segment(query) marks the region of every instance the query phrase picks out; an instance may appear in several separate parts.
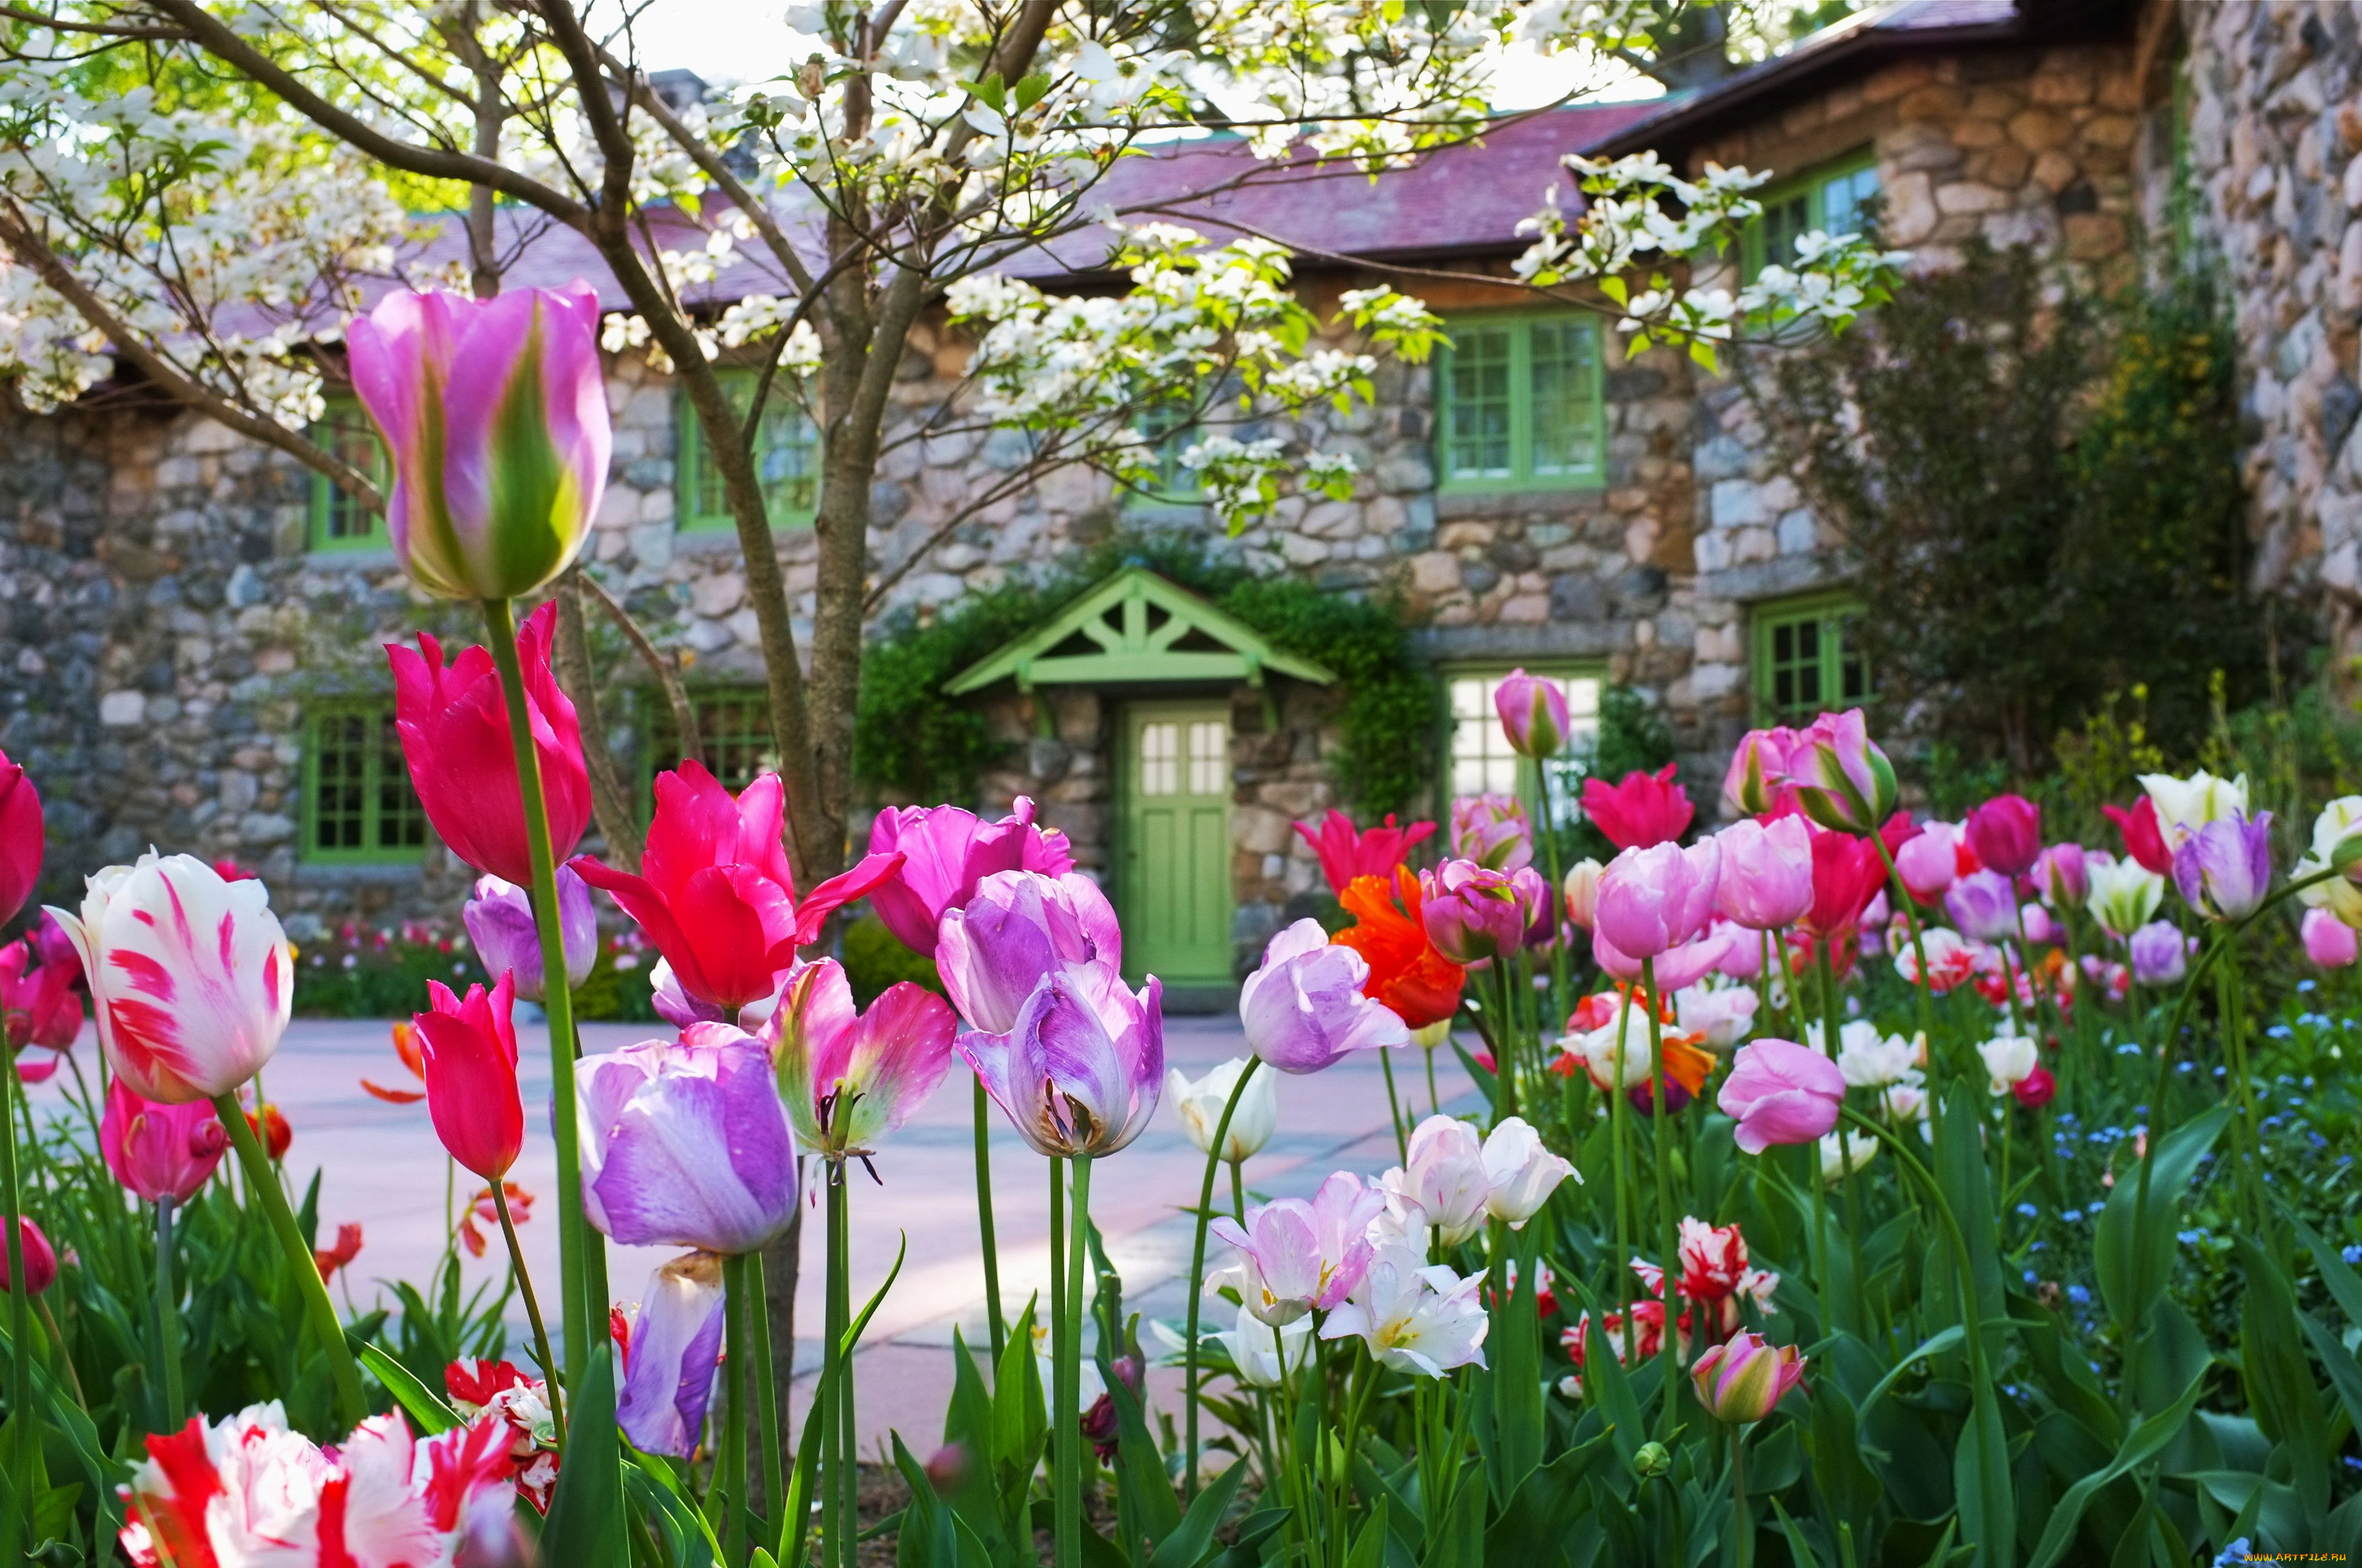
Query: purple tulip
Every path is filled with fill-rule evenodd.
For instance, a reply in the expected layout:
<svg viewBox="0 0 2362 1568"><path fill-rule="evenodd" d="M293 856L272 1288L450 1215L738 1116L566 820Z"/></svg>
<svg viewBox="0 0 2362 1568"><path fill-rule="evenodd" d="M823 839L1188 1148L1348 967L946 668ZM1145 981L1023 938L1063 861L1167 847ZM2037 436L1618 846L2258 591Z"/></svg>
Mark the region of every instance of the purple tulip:
<svg viewBox="0 0 2362 1568"><path fill-rule="evenodd" d="M473 898L462 906L463 922L487 976L496 981L504 971L514 977L514 995L537 1000L543 998L544 971L538 933L526 889L488 874L476 881ZM559 864L555 873L568 988L580 987L597 962L599 933L590 888L569 866Z"/></svg>
<svg viewBox="0 0 2362 1568"><path fill-rule="evenodd" d="M723 1345L725 1301L720 1258L699 1251L671 1261L652 1273L625 1342L624 1377L615 1416L635 1446L646 1453L689 1458L700 1441Z"/></svg>
<svg viewBox="0 0 2362 1568"><path fill-rule="evenodd" d="M2265 812L2251 819L2235 808L2226 816L2202 823L2188 834L2173 852L2173 878L2185 901L2205 917L2219 922L2240 921L2258 908L2268 894L2272 874L2268 829L2272 813Z"/></svg>
<svg viewBox="0 0 2362 1568"><path fill-rule="evenodd" d="M1451 841L1453 856L1493 869L1509 873L1531 864L1533 852L1531 829L1522 802L1514 795L1490 794L1456 798L1451 804Z"/></svg>
<svg viewBox="0 0 2362 1568"><path fill-rule="evenodd" d="M585 1213L596 1228L620 1244L686 1246L730 1255L756 1251L785 1230L794 1214L798 1188L793 1144L767 1050L751 1037L727 1024L700 1023L678 1042L652 1041L581 1060L577 1068Z"/></svg>
<svg viewBox="0 0 2362 1568"><path fill-rule="evenodd" d="M2017 936L2017 904L2014 883L2008 876L1985 868L1958 878L1944 897L1944 907L1954 926L1970 939L1992 944Z"/></svg>
<svg viewBox="0 0 2362 1568"><path fill-rule="evenodd" d="M989 823L974 813L954 806L889 808L878 812L870 830L869 850L872 855L903 854L900 869L869 894L873 912L905 946L925 957L935 955L940 918L973 899L983 878L1002 872L1031 871L1059 878L1075 866L1066 834L1034 825L1034 801L1021 795L1015 801L1012 814Z"/></svg>
<svg viewBox="0 0 2362 1568"><path fill-rule="evenodd" d="M1423 924L1432 944L1451 962L1466 965L1516 953L1522 944L1529 917L1510 874L1456 858L1420 875Z"/></svg>
<svg viewBox="0 0 2362 1568"><path fill-rule="evenodd" d="M1501 681L1496 690L1495 704L1509 745L1520 756L1537 759L1555 756L1563 748L1571 727L1565 694L1554 681L1529 676L1521 667Z"/></svg>
<svg viewBox="0 0 2362 1568"><path fill-rule="evenodd" d="M908 980L889 987L864 1014L856 1011L847 975L834 959L824 959L793 970L760 1037L769 1049L782 1101L798 1140L806 1148L833 1159L866 1156L934 1089L949 1068L956 1024L950 1006L940 997Z"/></svg>
<svg viewBox="0 0 2362 1568"><path fill-rule="evenodd" d="M2187 938L2171 922L2153 921L2136 929L2128 939L2127 945L2135 979L2144 985L2159 986L2179 983L2186 975L2188 959L2195 945L2194 939Z"/></svg>
<svg viewBox="0 0 2362 1568"><path fill-rule="evenodd" d="M1032 871L998 872L984 878L966 905L947 911L939 925L935 963L954 1006L974 1029L1003 1034L1014 1028L1020 1012L1045 977L1065 965L1121 966L1121 933L1113 910L1095 882L1076 872L1054 877Z"/></svg>
<svg viewBox="0 0 2362 1568"><path fill-rule="evenodd" d="M695 1023L727 1021L733 1015L732 1010L689 994L679 982L668 961L660 957L650 971L651 1006L659 1017L678 1030L686 1030Z"/></svg>
<svg viewBox="0 0 2362 1568"><path fill-rule="evenodd" d="M1744 819L1715 834L1722 857L1714 897L1717 912L1737 925L1757 932L1777 930L1794 923L1811 908L1814 898L1812 852L1809 831L1804 820L1792 815L1774 819L1769 824Z"/></svg>
<svg viewBox="0 0 2362 1568"><path fill-rule="evenodd" d="M1721 1110L1738 1121L1735 1142L1746 1153L1760 1154L1771 1144L1815 1143L1836 1125L1848 1086L1837 1064L1820 1053L1784 1040L1762 1039L1740 1047L1716 1100Z"/></svg>
<svg viewBox="0 0 2362 1568"><path fill-rule="evenodd" d="M613 434L598 344L600 305L594 289L579 281L563 290L516 289L482 302L449 293L395 292L348 329L353 389L386 441L395 475L386 511L393 552L414 583L442 597L490 601L526 594L554 580L573 560L588 534L607 479Z"/></svg>
<svg viewBox="0 0 2362 1568"><path fill-rule="evenodd" d="M2090 879L2082 848L2074 843L2061 843L2045 847L2037 857L2030 874L2033 886L2045 903L2058 910L2081 908L2089 898Z"/></svg>
<svg viewBox="0 0 2362 1568"><path fill-rule="evenodd" d="M2029 872L2041 850L2039 808L2021 795L2003 793L1970 811L1964 827L1969 846L1984 867L2014 878Z"/></svg>
<svg viewBox="0 0 2362 1568"><path fill-rule="evenodd" d="M1685 848L1671 843L1621 852L1603 873L1594 919L1595 945L1599 942L1633 959L1649 959L1705 933L1713 918L1721 864L1718 841L1708 838Z"/></svg>
<svg viewBox="0 0 2362 1568"><path fill-rule="evenodd" d="M1857 709L1841 713L1823 713L1798 735L1790 762L1800 805L1814 821L1829 829L1863 836L1876 832L1893 812L1898 789L1892 767L1882 749L1869 739L1863 711Z"/></svg>
<svg viewBox="0 0 2362 1568"><path fill-rule="evenodd" d="M1007 1032L965 1033L954 1045L1029 1145L1046 1156L1105 1155L1121 1150L1147 1126L1157 1102L1164 1073L1160 981L1152 976L1138 994L1128 989L1112 963L1061 964L1039 980Z"/></svg>
<svg viewBox="0 0 2362 1568"><path fill-rule="evenodd" d="M1397 1014L1363 993L1371 974L1365 958L1354 949L1332 943L1318 921L1307 918L1285 929L1266 946L1262 966L1245 980L1241 990L1240 1015L1250 1049L1270 1066L1293 1075L1320 1071L1352 1051L1400 1047L1409 1043L1409 1032Z"/></svg>
<svg viewBox="0 0 2362 1568"><path fill-rule="evenodd" d="M2301 923L2301 942L2309 961L2323 968L2352 967L2362 954L2362 943L2357 943L2357 932L2323 908L2307 909Z"/></svg>

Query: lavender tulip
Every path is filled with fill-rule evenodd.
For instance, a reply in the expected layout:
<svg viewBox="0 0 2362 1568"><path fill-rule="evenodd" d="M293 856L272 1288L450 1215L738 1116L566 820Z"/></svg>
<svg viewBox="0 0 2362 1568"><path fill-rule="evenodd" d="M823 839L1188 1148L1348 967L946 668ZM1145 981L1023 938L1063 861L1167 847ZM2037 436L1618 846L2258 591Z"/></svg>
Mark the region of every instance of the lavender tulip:
<svg viewBox="0 0 2362 1568"><path fill-rule="evenodd" d="M2191 829L2172 853L2175 885L2191 908L2209 919L2223 922L2242 920L2260 906L2268 891L2272 874L2268 829L2272 813L2267 811L2251 819L2235 808L2225 816L2209 820Z"/></svg>
<svg viewBox="0 0 2362 1568"><path fill-rule="evenodd" d="M514 995L537 1000L544 996L544 977L538 935L527 889L488 874L476 881L473 898L462 906L462 920L487 975L496 980L504 971L514 976ZM598 948L597 920L589 887L568 865L557 867L556 882L568 988L579 988L588 977L596 962Z"/></svg>
<svg viewBox="0 0 2362 1568"><path fill-rule="evenodd" d="M956 1022L944 999L910 981L896 983L877 998L866 1014L856 1011L847 975L836 960L825 959L793 970L760 1037L769 1049L783 1105L800 1144L832 1160L866 1156L933 1090L948 1070Z"/></svg>
<svg viewBox="0 0 2362 1568"><path fill-rule="evenodd" d="M1311 1200L1282 1199L1252 1209L1243 1226L1225 1215L1213 1221L1212 1233L1239 1251L1237 1264L1208 1279L1209 1287L1228 1282L1239 1287L1244 1308L1262 1322L1280 1328L1313 1310L1330 1311L1358 1286L1374 1252L1367 1231L1385 1205L1385 1192L1374 1187L1365 1187L1355 1174L1340 1171L1328 1177Z"/></svg>
<svg viewBox="0 0 2362 1568"><path fill-rule="evenodd" d="M1465 965L1515 953L1522 944L1528 920L1510 873L1489 868L1468 860L1455 859L1420 876L1422 896L1421 919L1430 942L1450 962Z"/></svg>
<svg viewBox="0 0 2362 1568"><path fill-rule="evenodd" d="M965 906L946 911L938 930L937 968L955 1010L976 1030L1004 1035L1015 1027L1019 1015L1043 978L1065 965L1120 966L1121 933L1111 906L1095 883L1078 872L1054 877L1032 871L997 872L983 878Z"/></svg>
<svg viewBox="0 0 2362 1568"><path fill-rule="evenodd" d="M652 1274L624 1343L624 1379L616 1408L617 1420L635 1446L645 1452L688 1458L699 1443L723 1346L725 1301L720 1259L697 1251L666 1264Z"/></svg>
<svg viewBox="0 0 2362 1568"><path fill-rule="evenodd" d="M2045 903L2056 910L2081 908L2090 896L2091 887L2084 850L2072 842L2051 845L2041 851L2030 874L2035 889Z"/></svg>
<svg viewBox="0 0 2362 1568"><path fill-rule="evenodd" d="M1152 976L1139 993L1130 991L1111 964L1061 964L1040 979L1006 1032L966 1033L954 1045L1028 1144L1046 1156L1105 1155L1121 1150L1146 1127L1156 1106L1164 1072L1160 981Z"/></svg>
<svg viewBox="0 0 2362 1568"><path fill-rule="evenodd" d="M2137 928L2129 937L2127 944L2135 979L2143 985L2160 986L2179 983L2185 976L2192 942L2169 922L2155 921Z"/></svg>
<svg viewBox="0 0 2362 1568"><path fill-rule="evenodd" d="M1275 935L1265 950L1263 965L1245 980L1241 991L1240 1016L1250 1048L1263 1060L1284 1072L1303 1074L1319 1071L1353 1051L1400 1047L1409 1043L1409 1032L1397 1014L1363 994L1371 972L1364 957L1353 949L1331 942L1319 922L1306 918Z"/></svg>
<svg viewBox="0 0 2362 1568"><path fill-rule="evenodd" d="M659 1017L678 1030L686 1030L696 1023L726 1021L733 1010L688 994L667 960L659 957L650 971L651 1006Z"/></svg>
<svg viewBox="0 0 2362 1568"><path fill-rule="evenodd" d="M2006 940L2017 935L2016 897L2014 886L2008 877L1992 870L1980 870L1957 879L1944 896L1944 908L1956 927L1970 939L1989 944Z"/></svg>
<svg viewBox="0 0 2362 1568"><path fill-rule="evenodd" d="M729 1255L756 1251L785 1230L794 1214L798 1188L792 1141L767 1050L752 1037L725 1024L693 1025L679 1043L652 1041L582 1060L577 1066L584 1209L593 1226L620 1244L686 1246Z"/></svg>

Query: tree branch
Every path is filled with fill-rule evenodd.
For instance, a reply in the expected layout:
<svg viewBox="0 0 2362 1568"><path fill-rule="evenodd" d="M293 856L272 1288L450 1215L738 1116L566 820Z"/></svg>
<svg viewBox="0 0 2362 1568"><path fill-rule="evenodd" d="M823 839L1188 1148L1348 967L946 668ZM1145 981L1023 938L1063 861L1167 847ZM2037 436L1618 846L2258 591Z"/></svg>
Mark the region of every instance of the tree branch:
<svg viewBox="0 0 2362 1568"><path fill-rule="evenodd" d="M627 611L594 577L579 569L575 575L584 591L596 599L658 681L674 716L680 758L704 763L701 737L693 704L679 679L677 664L659 650Z"/></svg>
<svg viewBox="0 0 2362 1568"><path fill-rule="evenodd" d="M580 584L585 575L579 562L557 580L556 598L557 612L554 653L559 682L577 709L581 746L591 791L594 815L605 844L608 863L636 876L641 861L638 822L612 751L598 702L597 687L581 608Z"/></svg>

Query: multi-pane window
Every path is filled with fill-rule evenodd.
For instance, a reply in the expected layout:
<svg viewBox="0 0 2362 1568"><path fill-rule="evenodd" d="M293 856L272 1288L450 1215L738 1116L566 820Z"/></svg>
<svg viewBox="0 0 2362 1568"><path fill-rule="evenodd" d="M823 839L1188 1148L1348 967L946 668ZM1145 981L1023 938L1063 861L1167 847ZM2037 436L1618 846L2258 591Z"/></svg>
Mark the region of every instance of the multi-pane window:
<svg viewBox="0 0 2362 1568"><path fill-rule="evenodd" d="M382 514L322 474L312 474L309 510L311 548L321 551L384 547L389 543ZM370 477L382 493L391 484L391 469L381 437L357 401L342 396L329 398L325 417L310 429L311 439L350 466Z"/></svg>
<svg viewBox="0 0 2362 1568"><path fill-rule="evenodd" d="M744 790L756 776L778 772L779 755L770 729L767 694L758 688L701 691L691 695L705 767L734 794ZM679 755L679 739L668 707L660 697L656 699L657 719L647 767L647 784L652 791L655 773L676 767Z"/></svg>
<svg viewBox="0 0 2362 1568"><path fill-rule="evenodd" d="M303 777L303 859L336 864L416 861L428 841L428 826L403 759L391 701L376 701L334 704L307 713Z"/></svg>
<svg viewBox="0 0 2362 1568"><path fill-rule="evenodd" d="M1216 796L1228 793L1231 778L1228 724L1220 719L1186 721L1156 720L1142 723L1138 732L1138 792L1142 797Z"/></svg>
<svg viewBox="0 0 2362 1568"><path fill-rule="evenodd" d="M1815 229L1834 237L1859 233L1867 218L1867 209L1880 191L1875 158L1868 150L1773 188L1761 198L1762 215L1748 226L1743 240L1745 272L1750 280L1769 265L1794 265L1797 240Z"/></svg>
<svg viewBox="0 0 2362 1568"><path fill-rule="evenodd" d="M1821 596L1757 608L1753 614L1754 687L1760 716L1768 722L1805 723L1821 712L1856 707L1871 696L1871 681L1867 664L1858 648L1849 648L1846 626L1860 612L1860 602L1845 596Z"/></svg>
<svg viewBox="0 0 2362 1568"><path fill-rule="evenodd" d="M1455 798L1490 793L1518 794L1521 789L1518 755L1509 746L1496 707L1496 692L1510 670L1455 671L1447 678L1451 730L1448 767L1449 792ZM1562 811L1571 811L1598 726L1602 681L1596 674L1529 671L1557 685L1566 698L1570 719L1568 741L1558 756L1549 760L1553 798Z"/></svg>
<svg viewBox="0 0 2362 1568"><path fill-rule="evenodd" d="M752 457L764 490L770 523L776 528L810 525L816 509L820 479L819 432L783 381L775 380L767 399ZM736 526L727 501L724 482L701 424L685 398L679 399L679 484L678 501L681 528L690 531L731 531ZM734 370L723 373L723 387L735 407L743 412L751 405L757 381L753 370Z"/></svg>
<svg viewBox="0 0 2362 1568"><path fill-rule="evenodd" d="M1437 365L1439 469L1441 488L1452 491L1540 489L1597 483L1601 480L1604 436L1600 342L1597 320L1586 315L1552 315L1527 316L1479 316L1449 324L1451 345L1439 354Z"/></svg>
<svg viewBox="0 0 2362 1568"><path fill-rule="evenodd" d="M1153 404L1142 413L1137 425L1142 437L1152 447L1156 478L1145 500L1194 502L1203 495L1198 474L1182 461L1184 455L1204 437L1187 403Z"/></svg>

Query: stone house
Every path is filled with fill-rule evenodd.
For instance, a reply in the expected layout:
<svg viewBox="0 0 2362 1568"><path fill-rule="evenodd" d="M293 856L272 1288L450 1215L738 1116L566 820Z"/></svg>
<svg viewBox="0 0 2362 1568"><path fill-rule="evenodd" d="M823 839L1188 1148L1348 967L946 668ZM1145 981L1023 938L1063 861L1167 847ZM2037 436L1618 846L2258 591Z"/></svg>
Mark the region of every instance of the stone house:
<svg viewBox="0 0 2362 1568"><path fill-rule="evenodd" d="M1352 501L1294 498L1223 549L1257 573L1293 573L1337 593L1395 593L1413 613L1446 712L1433 800L1508 787L1515 771L1490 716L1490 686L1516 665L1563 680L1583 729L1611 681L1642 691L1671 721L1693 778L1706 778L1749 723L1860 700L1875 681L1844 638L1860 593L1738 386L1663 348L1628 357L1611 322L1496 286L1562 153L1655 150L1680 168L1737 162L1778 172L1728 280L1779 258L1808 229L1841 230L1879 196L1891 239L1939 268L1971 234L2038 243L2094 275L2129 275L2169 221L2220 255L2238 305L2259 573L2353 641L2362 587L2362 452L2355 445L2362 293L2362 45L2348 6L2232 0L1903 0L1871 9L1715 88L1685 97L1557 111L1381 181L1233 190L1187 215L1208 234L1269 233L1297 248L1299 287L1319 303L1396 263L1425 269L1408 286L1445 315L1454 346L1431 367L1384 366L1374 405L1274 431L1355 455L1363 476ZM322 922L451 916L469 874L435 844L402 771L379 645L449 612L412 595L370 517L292 463L123 382L50 417L0 411L0 746L29 767L51 804L52 863L64 878L155 844L259 867L300 942ZM1119 894L1142 953L1172 981L1219 986L1319 877L1288 824L1330 805L1335 679L1151 574L1125 574L955 681L1011 744L978 803L1030 792ZM710 759L735 785L765 765L759 662L736 540L668 380L629 353L612 361L614 464L589 555L602 581L667 644L687 650ZM1059 471L944 533L977 479L1017 461L1002 438L917 433L960 381L965 347L933 325L920 328L897 392L899 435L877 488L883 608L925 612L1129 527L1207 528L1187 495L1142 505L1082 470ZM810 595L814 436L799 414L782 413L761 441L790 593ZM620 688L606 703L617 743L645 773L668 761L647 694ZM1076 249L1027 262L1043 286L1105 287L1096 257ZM1127 166L1127 179L1203 181L1183 164L1231 154L1197 145ZM517 282L560 282L589 270L561 248L532 253ZM330 427L364 461L374 439L346 407ZM724 271L716 293L765 285Z"/></svg>

